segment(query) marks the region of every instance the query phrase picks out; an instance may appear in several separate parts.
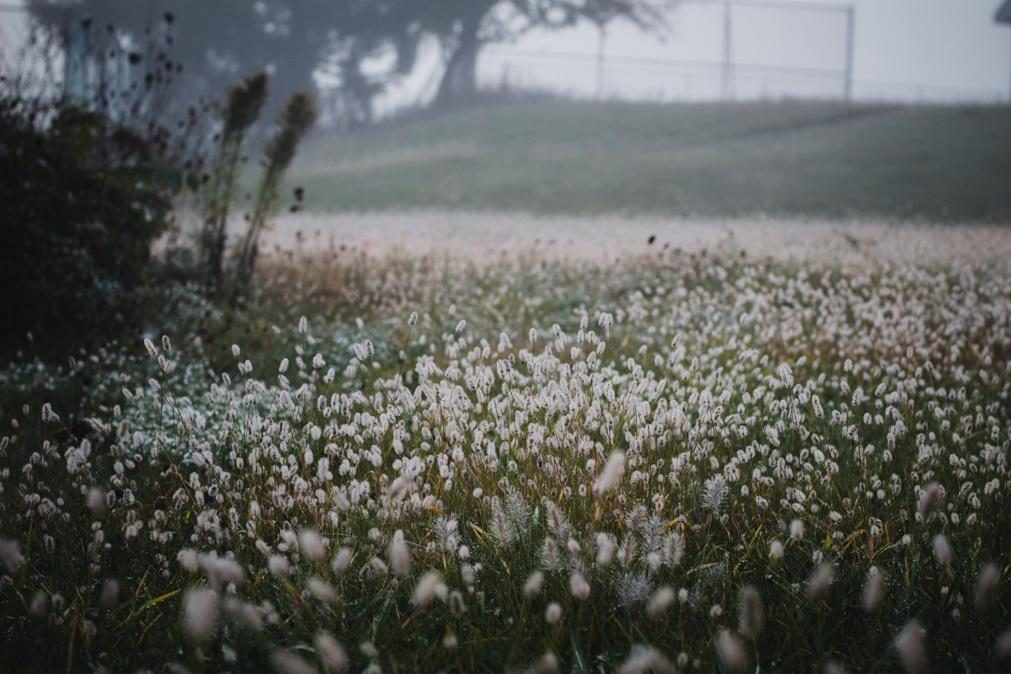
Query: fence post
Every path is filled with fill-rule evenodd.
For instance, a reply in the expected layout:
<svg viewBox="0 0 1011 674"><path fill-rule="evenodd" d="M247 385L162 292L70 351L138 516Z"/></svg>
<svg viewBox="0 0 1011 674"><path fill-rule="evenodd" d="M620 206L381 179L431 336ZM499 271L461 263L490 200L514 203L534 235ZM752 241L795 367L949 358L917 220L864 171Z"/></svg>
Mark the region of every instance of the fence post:
<svg viewBox="0 0 1011 674"><path fill-rule="evenodd" d="M725 100L731 100L734 96L734 80L732 18L732 3L728 0L724 4L723 45L722 68L722 98Z"/></svg>
<svg viewBox="0 0 1011 674"><path fill-rule="evenodd" d="M846 61L844 91L844 97L847 102L852 101L853 91L854 57L855 47L855 7L851 5L846 8L847 25L846 48Z"/></svg>
<svg viewBox="0 0 1011 674"><path fill-rule="evenodd" d="M71 9L64 9L64 95L67 100L76 103L82 103L88 95L88 87L87 42L88 38L86 29L81 23L80 18L75 16Z"/></svg>
<svg viewBox="0 0 1011 674"><path fill-rule="evenodd" d="M606 48L606 27L602 22L598 27L599 30L598 41L596 83L596 97L598 101L603 99L604 93L606 58L605 50Z"/></svg>

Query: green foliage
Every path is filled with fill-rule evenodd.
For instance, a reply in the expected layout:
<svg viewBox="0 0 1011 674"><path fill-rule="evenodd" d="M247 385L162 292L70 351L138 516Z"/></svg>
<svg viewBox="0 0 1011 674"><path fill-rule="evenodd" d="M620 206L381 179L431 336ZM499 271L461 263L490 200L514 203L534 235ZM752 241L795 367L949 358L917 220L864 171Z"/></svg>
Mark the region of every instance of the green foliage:
<svg viewBox="0 0 1011 674"><path fill-rule="evenodd" d="M3 346L22 340L26 331L42 332L59 324L73 330L99 327L122 310L128 293L144 281L153 241L168 229L172 218L171 201L179 176L169 167L146 160L144 141L102 116L68 104L39 108L12 94L0 100L0 183L7 194L0 200L0 286L3 297L0 312L4 327Z"/></svg>

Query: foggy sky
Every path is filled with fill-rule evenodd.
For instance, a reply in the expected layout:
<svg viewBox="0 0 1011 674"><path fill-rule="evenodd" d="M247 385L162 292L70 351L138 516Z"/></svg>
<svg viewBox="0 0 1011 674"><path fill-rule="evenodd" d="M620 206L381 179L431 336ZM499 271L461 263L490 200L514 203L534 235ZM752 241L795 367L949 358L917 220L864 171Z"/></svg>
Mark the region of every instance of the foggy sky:
<svg viewBox="0 0 1011 674"><path fill-rule="evenodd" d="M783 0L825 5L851 4L855 7L854 98L865 100L932 101L1007 101L1011 84L1011 26L998 26L992 19L999 0ZM605 69L604 96L609 97L673 100L717 99L721 93L719 63L722 57L723 7L719 0L710 4L692 2L675 9L663 38L647 36L626 24L610 28L604 52L614 58ZM738 99L785 96L841 96L845 59L846 21L842 13L781 10L739 6L732 11L733 58L742 64L808 68L833 72L805 75L746 68L737 69L735 93ZM495 85L505 78L514 85L543 87L589 98L597 94L595 57L599 37L594 27L586 26L561 32L535 32L510 45L501 45L484 51L479 72L485 85ZM432 52L416 73L391 99L396 103L419 94L439 60ZM706 62L710 66L673 64L666 61ZM649 63L625 63L621 58L653 60Z"/></svg>
<svg viewBox="0 0 1011 674"><path fill-rule="evenodd" d="M1008 101L1011 78L1011 26L997 26L992 19L998 0L781 0L829 5L844 3L855 6L854 94L857 99L916 101ZM845 17L842 13L779 10L739 6L733 12L733 57L741 65L736 71L734 94L739 99L788 96L840 96L845 58ZM723 12L720 0L708 5L697 0L674 11L664 36L646 36L629 25L616 25L609 29L604 51L609 57L605 71L603 96L654 100L713 99L722 94L719 64L722 54ZM583 97L597 96L597 31L589 25L557 33L533 32L513 44L495 46L485 51L478 66L482 85L495 85L507 80L513 86L539 87ZM396 87L379 103L381 111L418 101L430 94L439 62L438 50L430 45L415 72ZM17 14L0 13L1 38L10 46L21 32ZM760 69L764 66L809 69L803 73Z"/></svg>

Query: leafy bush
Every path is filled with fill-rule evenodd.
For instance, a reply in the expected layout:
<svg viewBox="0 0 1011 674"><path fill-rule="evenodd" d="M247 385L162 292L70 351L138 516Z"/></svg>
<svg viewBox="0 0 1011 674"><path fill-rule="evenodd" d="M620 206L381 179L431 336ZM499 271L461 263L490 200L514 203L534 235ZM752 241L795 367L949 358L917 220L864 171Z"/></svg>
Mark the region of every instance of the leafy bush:
<svg viewBox="0 0 1011 674"><path fill-rule="evenodd" d="M164 322L150 311L164 305L145 301L156 287L201 281L210 298L223 298L225 285L235 290L234 298L250 288L259 235L277 208L277 187L300 139L316 118L313 100L306 94L295 95L279 121L277 135L266 148L265 169L247 234L234 254L235 280L223 278L227 262L226 233L249 128L257 119L267 92L267 75L258 73L231 88L221 109L211 102L188 107L168 95L182 66L169 59L170 34L162 30L145 55L123 46L110 26L107 35L88 32L91 51L82 57L99 76L90 75L64 88L54 71L62 48L52 34L30 42L17 70L0 72L0 180L8 194L0 202L0 296L6 329L0 341L0 351L7 351L33 334L46 335L46 353L69 343L64 325L106 339L140 323ZM205 218L192 242L180 238L184 227L173 227L178 199L185 185ZM204 174L203 149L216 143L216 160ZM156 258L151 251L156 241L167 232ZM124 77L123 67L136 68Z"/></svg>
<svg viewBox="0 0 1011 674"><path fill-rule="evenodd" d="M66 103L42 109L14 95L0 99L0 182L9 193L0 202L0 286L3 299L0 315L7 329L1 341L6 345L23 337L26 331L39 331L51 325L95 328L124 308L125 294L143 282L154 240L168 229L171 219L171 198L179 176L169 168L151 162L146 142L130 130L115 125L103 116Z"/></svg>

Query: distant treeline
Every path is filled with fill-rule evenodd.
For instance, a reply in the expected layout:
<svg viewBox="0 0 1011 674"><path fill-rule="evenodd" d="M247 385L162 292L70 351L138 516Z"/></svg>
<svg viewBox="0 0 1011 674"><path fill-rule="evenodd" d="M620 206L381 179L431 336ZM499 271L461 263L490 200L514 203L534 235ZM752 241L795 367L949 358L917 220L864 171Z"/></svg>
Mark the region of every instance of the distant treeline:
<svg viewBox="0 0 1011 674"><path fill-rule="evenodd" d="M445 107L472 99L476 92L475 68L479 51L488 44L512 40L532 28L563 28L584 21L603 27L616 20L628 20L645 30L662 29L665 1L650 0L368 0L216 0L212 2L193 0L83 0L70 6L50 0L28 0L29 9L42 26L63 36L67 43L87 42L89 50L105 44L114 49L133 48L132 59L155 58L186 68L188 85L202 92L217 92L237 78L264 70L274 75L268 113L276 112L294 92L316 90L317 98L328 102L323 117L351 126L372 121L374 99L391 84L414 69L420 45L426 40L437 43L444 54L445 66L434 104ZM162 42L168 37L171 54L151 54L145 45ZM319 96L325 81L329 96Z"/></svg>

